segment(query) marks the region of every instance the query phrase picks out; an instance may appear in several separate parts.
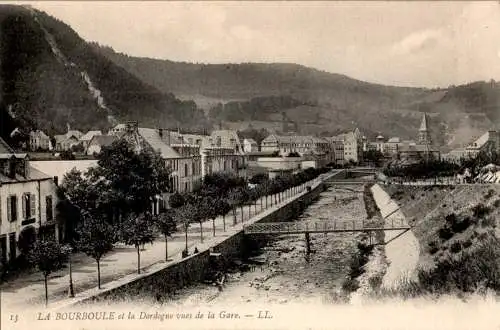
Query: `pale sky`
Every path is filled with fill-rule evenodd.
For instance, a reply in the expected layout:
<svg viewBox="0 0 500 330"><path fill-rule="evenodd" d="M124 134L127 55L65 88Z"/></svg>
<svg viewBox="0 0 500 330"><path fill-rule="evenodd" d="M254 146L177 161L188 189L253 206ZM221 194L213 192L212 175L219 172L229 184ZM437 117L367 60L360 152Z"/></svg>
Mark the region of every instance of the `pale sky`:
<svg viewBox="0 0 500 330"><path fill-rule="evenodd" d="M130 55L199 63L288 62L301 64L367 81L393 85L407 86L444 87L476 80L500 79L500 4L495 2L259 2L30 2L32 6L45 11L68 24L84 39L111 46L116 50Z"/></svg>

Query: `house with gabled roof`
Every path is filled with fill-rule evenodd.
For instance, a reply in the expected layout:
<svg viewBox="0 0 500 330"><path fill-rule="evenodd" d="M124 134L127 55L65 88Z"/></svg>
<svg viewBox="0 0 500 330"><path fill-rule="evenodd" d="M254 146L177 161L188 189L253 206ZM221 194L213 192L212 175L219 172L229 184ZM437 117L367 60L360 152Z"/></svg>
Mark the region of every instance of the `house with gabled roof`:
<svg viewBox="0 0 500 330"><path fill-rule="evenodd" d="M85 150L88 147L89 143L92 139L93 137L98 135L101 136L102 136L102 132L99 130L90 130L79 138L79 139L82 144Z"/></svg>

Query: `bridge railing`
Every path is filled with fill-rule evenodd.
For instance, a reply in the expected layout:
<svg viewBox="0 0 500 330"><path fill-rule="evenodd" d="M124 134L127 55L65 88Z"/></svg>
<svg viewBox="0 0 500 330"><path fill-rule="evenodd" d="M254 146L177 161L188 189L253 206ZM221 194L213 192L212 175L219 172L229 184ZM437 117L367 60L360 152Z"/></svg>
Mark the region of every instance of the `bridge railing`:
<svg viewBox="0 0 500 330"><path fill-rule="evenodd" d="M244 226L244 232L249 234L256 233L281 233L285 234L311 232L335 232L352 231L375 230L379 230L404 229L409 228L403 219L394 219L386 221L383 226L372 226L369 222L356 220L330 221L306 221L286 222L264 223L255 223L250 225Z"/></svg>

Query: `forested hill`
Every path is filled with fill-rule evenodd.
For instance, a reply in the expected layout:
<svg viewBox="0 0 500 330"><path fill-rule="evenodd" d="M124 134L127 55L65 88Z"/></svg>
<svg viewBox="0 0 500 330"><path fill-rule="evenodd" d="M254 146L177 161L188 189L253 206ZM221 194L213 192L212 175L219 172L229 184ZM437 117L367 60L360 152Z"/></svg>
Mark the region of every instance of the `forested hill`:
<svg viewBox="0 0 500 330"><path fill-rule="evenodd" d="M5 137L10 134L12 127L18 125L23 129L40 128L52 134L65 132L68 123L72 128L84 130L104 128L124 119L140 120L143 125L160 125L176 127L178 122L188 127L206 124L202 110L198 110L194 102L178 100L173 94L163 92L139 79L98 52L66 24L42 12L31 8L11 5L0 5L0 110L2 119L1 135Z"/></svg>
<svg viewBox="0 0 500 330"><path fill-rule="evenodd" d="M199 64L135 57L115 52L112 48L94 45L102 54L146 82L165 92L172 92L182 98L195 100L199 106L208 110L212 119L232 128L244 129L250 126L257 129L264 128L273 131L280 131L283 117L296 123L303 133L319 133L328 134L358 126L369 135L381 133L386 136L399 136L403 138L415 138L422 112L429 113L435 142L442 145L458 146L487 130L498 126L500 113L499 84L490 82L477 82L465 85L438 89L408 88L372 84L340 75L317 70L300 65L276 63L272 64L253 63L233 64Z"/></svg>

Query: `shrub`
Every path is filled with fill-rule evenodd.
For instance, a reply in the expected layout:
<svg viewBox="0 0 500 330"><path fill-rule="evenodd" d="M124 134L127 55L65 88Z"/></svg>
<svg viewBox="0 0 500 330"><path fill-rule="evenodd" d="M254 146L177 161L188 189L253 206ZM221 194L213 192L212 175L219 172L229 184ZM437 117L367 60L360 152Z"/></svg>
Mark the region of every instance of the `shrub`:
<svg viewBox="0 0 500 330"><path fill-rule="evenodd" d="M440 228L438 232L438 236L444 241L445 241L451 238L454 234L450 227L446 226Z"/></svg>
<svg viewBox="0 0 500 330"><path fill-rule="evenodd" d="M359 283L357 279L348 277L342 284L342 290L348 293L354 292L354 291L358 290L359 286Z"/></svg>
<svg viewBox="0 0 500 330"><path fill-rule="evenodd" d="M447 224L452 225L457 221L457 218L455 213L451 213L445 216L445 220Z"/></svg>
<svg viewBox="0 0 500 330"><path fill-rule="evenodd" d="M472 210L474 217L481 218L483 217L491 211L490 208L481 203L479 203L472 208Z"/></svg>
<svg viewBox="0 0 500 330"><path fill-rule="evenodd" d="M432 241L428 243L428 250L431 255L435 254L439 249L438 246L438 242L434 241Z"/></svg>
<svg viewBox="0 0 500 330"><path fill-rule="evenodd" d="M450 247L450 251L453 253L457 253L461 251L462 247L462 244L459 242L456 242L452 243Z"/></svg>
<svg viewBox="0 0 500 330"><path fill-rule="evenodd" d="M469 217L465 217L464 219L460 220L457 219L451 226L451 229L456 233L460 233L464 231L471 225L471 221Z"/></svg>
<svg viewBox="0 0 500 330"><path fill-rule="evenodd" d="M485 228L486 227L496 227L496 221L495 217L491 216L490 216L483 218L481 222L481 227Z"/></svg>
<svg viewBox="0 0 500 330"><path fill-rule="evenodd" d="M472 245L472 241L470 239L466 239L468 240L464 241L462 245L464 249L470 247Z"/></svg>
<svg viewBox="0 0 500 330"><path fill-rule="evenodd" d="M497 208L500 206L500 199L496 199L493 203L493 206Z"/></svg>

